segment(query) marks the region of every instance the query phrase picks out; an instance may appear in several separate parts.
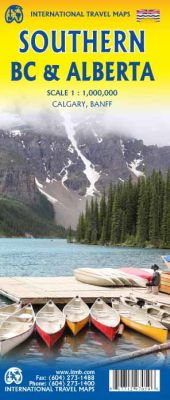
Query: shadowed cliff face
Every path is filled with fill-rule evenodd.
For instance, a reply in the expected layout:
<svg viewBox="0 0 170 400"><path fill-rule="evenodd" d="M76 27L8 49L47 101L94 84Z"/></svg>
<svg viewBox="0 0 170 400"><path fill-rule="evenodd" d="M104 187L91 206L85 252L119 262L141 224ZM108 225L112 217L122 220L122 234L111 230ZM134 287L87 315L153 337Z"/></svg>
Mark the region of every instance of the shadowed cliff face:
<svg viewBox="0 0 170 400"><path fill-rule="evenodd" d="M133 180L137 180L139 176L150 174L153 169L160 169L165 173L170 165L170 147L145 146L143 141L118 135L111 131L104 135L100 123L91 123L87 121L75 124L69 119L63 119L53 131L48 131L48 127L34 129L27 125L15 126L9 130L0 130L0 194L18 199L31 204L36 202L38 190L42 192L53 203L56 213L56 221L67 227L71 224L75 228L79 212L84 208L86 199L90 195L100 196L101 191L111 183L126 180L131 173Z"/></svg>

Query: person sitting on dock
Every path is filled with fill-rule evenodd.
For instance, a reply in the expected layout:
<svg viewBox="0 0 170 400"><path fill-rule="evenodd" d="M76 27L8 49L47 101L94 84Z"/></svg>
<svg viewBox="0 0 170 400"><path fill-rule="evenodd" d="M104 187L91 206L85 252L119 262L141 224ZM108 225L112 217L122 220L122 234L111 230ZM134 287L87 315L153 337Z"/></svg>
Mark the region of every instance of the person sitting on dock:
<svg viewBox="0 0 170 400"><path fill-rule="evenodd" d="M156 295L159 293L160 278L159 267L159 266L155 264L150 268L154 270L154 271L151 281L146 284L146 285L148 288L147 293L151 293L151 292Z"/></svg>

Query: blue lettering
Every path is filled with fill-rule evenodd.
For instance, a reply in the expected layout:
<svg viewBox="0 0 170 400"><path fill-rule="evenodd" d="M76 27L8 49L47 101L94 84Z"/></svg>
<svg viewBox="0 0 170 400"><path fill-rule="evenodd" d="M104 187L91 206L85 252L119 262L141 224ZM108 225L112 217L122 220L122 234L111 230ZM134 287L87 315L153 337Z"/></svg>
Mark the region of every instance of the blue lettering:
<svg viewBox="0 0 170 400"><path fill-rule="evenodd" d="M93 79L94 81L98 81L102 80L104 76L103 69L103 64L100 62L94 62L93 65L93 71L94 69L93 75Z"/></svg>
<svg viewBox="0 0 170 400"><path fill-rule="evenodd" d="M123 52L127 52L126 48L123 43L124 43L124 42L126 39L126 35L124 31L115 31L115 52L119 52L120 51L119 48L120 46L120 48Z"/></svg>
<svg viewBox="0 0 170 400"><path fill-rule="evenodd" d="M86 53L88 52L88 45L91 44L92 44L92 52L95 53L97 52L97 31L92 31L93 35L91 39L89 38L88 37L88 31L86 30L84 31L83 32L84 37L83 44L83 52Z"/></svg>
<svg viewBox="0 0 170 400"><path fill-rule="evenodd" d="M127 70L127 64L124 62L118 62L117 69L117 81L121 81L122 79L126 81L128 81L129 80L126 74L125 73Z"/></svg>
<svg viewBox="0 0 170 400"><path fill-rule="evenodd" d="M27 40L25 38L26 35L28 35L28 30L24 30L20 32L20 39L23 44L24 44L24 48L19 48L19 51L22 53L24 53L28 51L29 46Z"/></svg>
<svg viewBox="0 0 170 400"><path fill-rule="evenodd" d="M65 35L65 31L61 31L61 40L60 38L61 43L60 47L57 47L56 42L56 31L52 30L52 50L57 53L61 52L65 52L66 50L66 44Z"/></svg>
<svg viewBox="0 0 170 400"><path fill-rule="evenodd" d="M48 47L48 37L46 33L42 30L38 30L34 32L31 39L31 44L34 51L38 53L42 53L46 51ZM36 42L38 37L42 38L43 42L43 43L42 47L39 47Z"/></svg>
<svg viewBox="0 0 170 400"><path fill-rule="evenodd" d="M108 47L107 49L106 44L110 43L110 39L105 37L110 34L110 30L106 31L101 31L101 52L103 53L110 52L111 50L110 46L109 49Z"/></svg>
<svg viewBox="0 0 170 400"><path fill-rule="evenodd" d="M145 45L144 30L140 31L140 39L138 39L134 31L132 30L128 31L130 32L130 51L131 53L135 52L135 45L136 45L140 52L144 52L145 50Z"/></svg>
<svg viewBox="0 0 170 400"><path fill-rule="evenodd" d="M72 39L72 52L76 52L75 53L78 51L77 46L77 36L81 34L81 31L79 30L73 31L71 30L67 32L69 33L67 34L71 35Z"/></svg>
<svg viewBox="0 0 170 400"><path fill-rule="evenodd" d="M153 74L152 71L151 67L149 62L146 62L144 67L142 75L140 80L143 81L145 80L145 77L149 77L151 81L154 81L155 79Z"/></svg>
<svg viewBox="0 0 170 400"><path fill-rule="evenodd" d="M131 62L130 61L129 66L132 66L132 80L135 81L137 80L137 66L140 66L140 62Z"/></svg>
<svg viewBox="0 0 170 400"><path fill-rule="evenodd" d="M77 66L75 62L72 62L70 67L68 75L66 80L69 81L73 78L71 77L75 77L77 81L80 81L81 79L78 71Z"/></svg>

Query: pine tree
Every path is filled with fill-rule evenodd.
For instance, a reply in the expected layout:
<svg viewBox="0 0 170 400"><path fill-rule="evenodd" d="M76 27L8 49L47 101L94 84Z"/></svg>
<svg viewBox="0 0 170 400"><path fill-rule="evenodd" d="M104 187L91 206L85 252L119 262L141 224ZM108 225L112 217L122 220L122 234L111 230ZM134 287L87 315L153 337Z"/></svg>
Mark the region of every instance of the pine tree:
<svg viewBox="0 0 170 400"><path fill-rule="evenodd" d="M111 239L111 232L112 220L112 216L113 200L113 188L111 183L110 185L108 195L107 207L106 212L106 222L105 220L106 228L106 241L109 243Z"/></svg>
<svg viewBox="0 0 170 400"><path fill-rule="evenodd" d="M165 183L165 182L162 175L161 171L160 170L158 174L159 182L159 189L158 187L159 195L159 207L158 205L159 209L159 231L161 232L162 223L163 215L164 199Z"/></svg>
<svg viewBox="0 0 170 400"><path fill-rule="evenodd" d="M77 241L80 242L84 240L85 238L85 218L83 213L81 214L80 215L77 227L76 236Z"/></svg>
<svg viewBox="0 0 170 400"><path fill-rule="evenodd" d="M117 191L116 191L113 205L112 212L112 218L111 237L111 242L112 244L116 244L120 243L121 235L122 216L122 211L120 207L120 188L118 187Z"/></svg>
<svg viewBox="0 0 170 400"><path fill-rule="evenodd" d="M81 219L81 214L80 214L77 226L76 233L76 238L77 242L80 242L82 238L81 237L80 223Z"/></svg>
<svg viewBox="0 0 170 400"><path fill-rule="evenodd" d="M138 244L143 246L148 239L148 194L146 182L144 177L141 177L139 181L138 189L139 191L138 204L137 223L137 240Z"/></svg>
<svg viewBox="0 0 170 400"><path fill-rule="evenodd" d="M127 219L126 212L124 211L122 211L122 215L121 226L121 240L120 238L121 243L124 243L127 237Z"/></svg>
<svg viewBox="0 0 170 400"><path fill-rule="evenodd" d="M67 242L69 243L72 243L73 239L73 234L71 226L68 228L67 238Z"/></svg>
<svg viewBox="0 0 170 400"><path fill-rule="evenodd" d="M92 231L91 240L92 244L97 244L99 237L99 223L98 202L96 197L93 209L93 214Z"/></svg>
<svg viewBox="0 0 170 400"><path fill-rule="evenodd" d="M94 204L94 202L93 197L91 201L91 205L90 216L91 216L90 221L90 225L89 230L91 230L91 242L92 244L96 244L97 242L97 222L96 207L98 208L96 204L96 200Z"/></svg>
<svg viewBox="0 0 170 400"><path fill-rule="evenodd" d="M124 213L126 217L126 234L129 235L135 235L136 229L136 221L137 207L136 196L135 198L136 192L136 185L133 184L131 176L130 176L127 183L126 183L124 191L126 192L125 205L125 213ZM125 222L124 220L124 224L125 226Z"/></svg>
<svg viewBox="0 0 170 400"><path fill-rule="evenodd" d="M90 215L90 209L88 200L87 199L86 204L84 216L84 241L86 242L88 234L87 236L87 233L89 223Z"/></svg>
<svg viewBox="0 0 170 400"><path fill-rule="evenodd" d="M105 245L107 241L107 221L105 217L103 224L101 236L100 243L103 245Z"/></svg>
<svg viewBox="0 0 170 400"><path fill-rule="evenodd" d="M151 194L150 207L149 226L149 239L152 245L156 247L158 247L160 242L160 235L159 216L159 174L154 171L153 171L151 179Z"/></svg>
<svg viewBox="0 0 170 400"><path fill-rule="evenodd" d="M104 221L106 217L106 197L105 192L104 192L101 198L100 203L99 219L99 237L101 237L102 229Z"/></svg>
<svg viewBox="0 0 170 400"><path fill-rule="evenodd" d="M91 209L87 200L86 204L85 221L85 242L88 244L92 243L91 242L91 210L92 206Z"/></svg>

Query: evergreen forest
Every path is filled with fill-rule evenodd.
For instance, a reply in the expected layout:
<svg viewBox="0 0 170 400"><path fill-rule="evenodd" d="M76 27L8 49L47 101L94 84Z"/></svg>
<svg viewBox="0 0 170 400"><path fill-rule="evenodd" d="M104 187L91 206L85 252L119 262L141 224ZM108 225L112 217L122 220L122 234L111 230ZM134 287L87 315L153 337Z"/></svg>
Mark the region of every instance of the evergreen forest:
<svg viewBox="0 0 170 400"><path fill-rule="evenodd" d="M115 184L115 186L111 185L107 193L104 192L100 199L92 198L90 202L87 201L85 212L80 215L76 232L76 238L77 242L88 244L136 246L145 247L170 248L170 169L165 176L159 171L153 171L151 176L145 177L141 176L135 184L130 177L127 182Z"/></svg>

